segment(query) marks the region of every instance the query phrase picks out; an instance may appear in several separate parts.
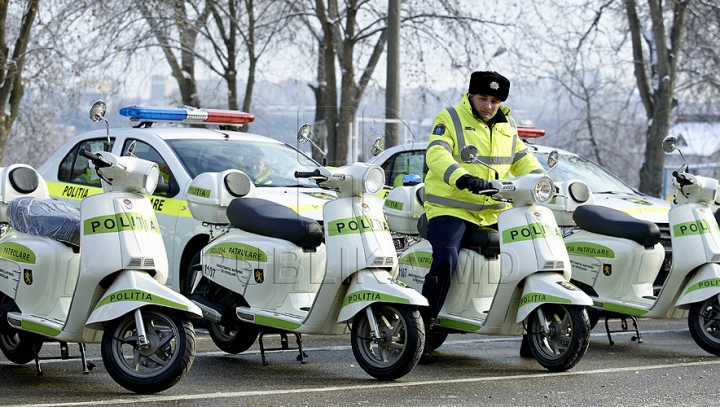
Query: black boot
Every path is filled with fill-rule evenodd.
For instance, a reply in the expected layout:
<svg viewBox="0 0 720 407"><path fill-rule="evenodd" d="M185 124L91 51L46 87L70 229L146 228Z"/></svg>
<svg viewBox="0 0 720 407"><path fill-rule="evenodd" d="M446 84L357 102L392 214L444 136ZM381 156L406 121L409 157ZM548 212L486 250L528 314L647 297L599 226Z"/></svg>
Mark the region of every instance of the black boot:
<svg viewBox="0 0 720 407"><path fill-rule="evenodd" d="M420 364L429 364L433 363L433 359L431 343L431 333L435 323L435 318L429 318L425 323L425 337L424 348L421 357L419 361Z"/></svg>
<svg viewBox="0 0 720 407"><path fill-rule="evenodd" d="M530 348L529 343L529 339L527 334L523 334L520 350L520 356L523 358L533 358L534 356Z"/></svg>

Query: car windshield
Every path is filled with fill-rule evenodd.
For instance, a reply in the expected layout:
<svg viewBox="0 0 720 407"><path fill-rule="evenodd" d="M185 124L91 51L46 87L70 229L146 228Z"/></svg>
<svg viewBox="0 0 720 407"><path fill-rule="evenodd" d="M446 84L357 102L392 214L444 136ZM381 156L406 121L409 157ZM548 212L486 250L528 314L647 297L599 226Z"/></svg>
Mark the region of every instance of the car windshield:
<svg viewBox="0 0 720 407"><path fill-rule="evenodd" d="M586 183L593 193L617 193L636 194L638 193L614 175L602 167L580 156L565 154L560 154L558 165L549 173L552 179L556 182L564 182L573 179L578 179ZM534 152L534 154L546 170L548 170L547 161L547 153Z"/></svg>
<svg viewBox="0 0 720 407"><path fill-rule="evenodd" d="M175 139L166 142L172 148L192 179L203 172L219 172L229 169L238 169L246 173L257 186L272 187L318 187L314 181L307 179L296 179L294 175L295 171L313 171L320 166L301 152L285 144L255 141L237 140Z"/></svg>

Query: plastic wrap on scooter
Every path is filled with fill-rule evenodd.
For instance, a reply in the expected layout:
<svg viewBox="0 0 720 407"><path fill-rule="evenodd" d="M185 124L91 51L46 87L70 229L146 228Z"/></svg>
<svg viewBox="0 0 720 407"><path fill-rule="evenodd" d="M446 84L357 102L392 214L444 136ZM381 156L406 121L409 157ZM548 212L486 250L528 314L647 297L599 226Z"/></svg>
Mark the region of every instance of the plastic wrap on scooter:
<svg viewBox="0 0 720 407"><path fill-rule="evenodd" d="M76 246L80 246L80 214L78 209L67 203L53 199L24 197L13 200L9 205L7 210L8 220L11 227L21 232L50 238L54 240Z"/></svg>
<svg viewBox="0 0 720 407"><path fill-rule="evenodd" d="M245 197L232 200L227 209L227 216L233 226L248 232L289 241L303 248L316 248L322 243L323 235L322 228L315 220L301 216L291 209L285 206L265 199Z"/></svg>

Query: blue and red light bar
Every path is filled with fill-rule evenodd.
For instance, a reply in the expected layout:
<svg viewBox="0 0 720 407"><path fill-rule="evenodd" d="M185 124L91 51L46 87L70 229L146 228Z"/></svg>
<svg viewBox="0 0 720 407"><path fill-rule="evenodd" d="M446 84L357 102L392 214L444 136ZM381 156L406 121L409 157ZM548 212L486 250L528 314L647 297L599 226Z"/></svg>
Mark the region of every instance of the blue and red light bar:
<svg viewBox="0 0 720 407"><path fill-rule="evenodd" d="M535 138L544 136L546 134L545 130L534 126L530 126L518 125L517 127L518 135L522 138Z"/></svg>
<svg viewBox="0 0 720 407"><path fill-rule="evenodd" d="M169 122L193 124L211 124L240 125L252 122L254 121L254 115L245 112L232 110L208 109L199 109L191 107L162 108L135 106L120 108L120 115L128 117L133 121L158 122Z"/></svg>

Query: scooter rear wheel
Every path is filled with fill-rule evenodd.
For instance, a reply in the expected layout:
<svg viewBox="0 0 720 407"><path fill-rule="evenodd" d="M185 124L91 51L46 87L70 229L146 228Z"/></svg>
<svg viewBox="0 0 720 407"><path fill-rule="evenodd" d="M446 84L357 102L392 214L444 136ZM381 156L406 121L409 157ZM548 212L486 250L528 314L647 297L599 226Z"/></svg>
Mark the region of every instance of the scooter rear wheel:
<svg viewBox="0 0 720 407"><path fill-rule="evenodd" d="M716 356L720 356L720 306L717 296L713 296L703 302L693 303L691 306L688 318L688 326L691 334L696 343L704 350Z"/></svg>
<svg viewBox="0 0 720 407"><path fill-rule="evenodd" d="M571 369L576 363L580 361L586 352L589 345L590 333L590 324L587 313L584 307L576 306L569 306L558 304L544 304L539 307L545 317L545 323L550 331L543 335L541 319L537 310L530 315L527 329L530 349L534 357L542 366L551 371L561 372Z"/></svg>
<svg viewBox="0 0 720 407"><path fill-rule="evenodd" d="M25 364L34 360L36 352L39 352L43 344L43 340L40 336L27 332L17 332L8 334L0 334L0 349L6 358L10 361L16 364Z"/></svg>
<svg viewBox="0 0 720 407"><path fill-rule="evenodd" d="M373 339L372 334L373 328L369 322L366 309L357 314L353 322L351 333L351 343L354 355L359 365L370 375L381 380L394 380L403 376L410 372L419 361L424 346L422 322L419 312L413 308L384 303L375 303L370 306L381 337Z"/></svg>
<svg viewBox="0 0 720 407"><path fill-rule="evenodd" d="M258 326L238 321L236 324L221 324L213 322L208 322L208 332L215 345L221 350L225 352L235 354L243 352L249 349L255 342L259 334L260 329Z"/></svg>
<svg viewBox="0 0 720 407"><path fill-rule="evenodd" d="M178 315L170 310L151 308L142 308L142 316L149 344L148 348L139 348L136 325L133 311L107 324L103 337L101 346L103 362L110 376L125 389L141 394L149 394L163 391L173 386L185 375L193 363L195 352L195 335L194 328L185 315Z"/></svg>
<svg viewBox="0 0 720 407"><path fill-rule="evenodd" d="M35 353L40 351L43 344L43 337L30 332L18 331L11 326L7 321L7 313L14 311L19 311L13 299L5 295L0 293L0 349L7 359L16 364L26 364L35 359Z"/></svg>

